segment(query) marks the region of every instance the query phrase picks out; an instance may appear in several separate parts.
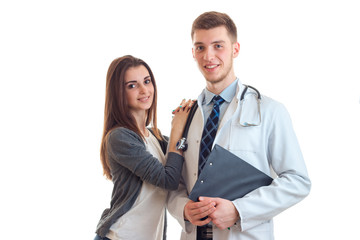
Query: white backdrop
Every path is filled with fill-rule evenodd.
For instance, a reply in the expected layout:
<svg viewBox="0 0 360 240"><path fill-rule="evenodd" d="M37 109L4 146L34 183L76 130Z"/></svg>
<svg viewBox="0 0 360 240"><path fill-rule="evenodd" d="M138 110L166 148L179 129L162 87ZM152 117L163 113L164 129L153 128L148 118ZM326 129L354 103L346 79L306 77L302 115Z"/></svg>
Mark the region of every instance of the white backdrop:
<svg viewBox="0 0 360 240"><path fill-rule="evenodd" d="M242 82L255 86L260 92L284 103L291 115L313 183L312 191L308 198L275 218L275 232L277 240L316 239L355 239L359 237L359 180L357 176L360 157L359 147L360 121L360 59L359 4L355 1L310 0L296 1L179 1L175 3L166 1L1 1L0 6L0 67L0 112L0 154L1 164L0 173L1 195L0 201L1 239L93 239L96 225L101 213L109 205L112 184L103 178L99 157L99 148L102 131L106 71L113 58L128 54L142 58L150 65L156 77L159 94L158 116L159 126L165 135L169 133L172 109L184 98L196 98L205 84L192 58L190 32L192 21L202 12L213 10L228 13L237 24L241 49L235 64L236 73ZM179 225L171 218L169 224L169 239L179 239Z"/></svg>

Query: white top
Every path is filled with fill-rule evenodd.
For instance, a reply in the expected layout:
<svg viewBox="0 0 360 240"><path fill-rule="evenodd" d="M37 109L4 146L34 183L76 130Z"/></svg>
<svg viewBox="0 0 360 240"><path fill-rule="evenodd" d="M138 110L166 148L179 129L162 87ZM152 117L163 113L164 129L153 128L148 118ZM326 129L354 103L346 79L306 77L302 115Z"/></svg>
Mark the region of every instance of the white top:
<svg viewBox="0 0 360 240"><path fill-rule="evenodd" d="M106 237L112 240L150 240L148 239L157 240L162 240L163 236L164 222L165 206L167 195L167 191L148 183L144 182L138 197L131 209L116 221L111 227ZM166 160L158 141L150 132L148 137L145 138L146 149L164 165Z"/></svg>

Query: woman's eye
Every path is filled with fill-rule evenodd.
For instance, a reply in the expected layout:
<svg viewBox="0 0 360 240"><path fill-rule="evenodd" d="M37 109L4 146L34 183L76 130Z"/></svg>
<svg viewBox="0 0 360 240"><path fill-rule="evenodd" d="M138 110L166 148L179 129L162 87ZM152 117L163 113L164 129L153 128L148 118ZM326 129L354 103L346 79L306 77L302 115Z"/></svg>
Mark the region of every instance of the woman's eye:
<svg viewBox="0 0 360 240"><path fill-rule="evenodd" d="M146 81L145 79L145 84L148 84L152 82L150 81L152 80L148 79Z"/></svg>
<svg viewBox="0 0 360 240"><path fill-rule="evenodd" d="M136 85L134 84L128 84L128 88L131 89L136 87Z"/></svg>

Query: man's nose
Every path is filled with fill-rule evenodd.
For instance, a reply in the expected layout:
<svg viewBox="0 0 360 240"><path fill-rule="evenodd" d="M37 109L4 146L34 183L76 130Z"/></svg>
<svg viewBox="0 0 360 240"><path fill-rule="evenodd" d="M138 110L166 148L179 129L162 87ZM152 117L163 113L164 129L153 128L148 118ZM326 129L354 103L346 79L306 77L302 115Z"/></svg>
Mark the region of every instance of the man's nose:
<svg viewBox="0 0 360 240"><path fill-rule="evenodd" d="M213 60L215 55L214 56L214 52L213 49L209 48L208 47L205 51L204 56L204 60L209 61Z"/></svg>

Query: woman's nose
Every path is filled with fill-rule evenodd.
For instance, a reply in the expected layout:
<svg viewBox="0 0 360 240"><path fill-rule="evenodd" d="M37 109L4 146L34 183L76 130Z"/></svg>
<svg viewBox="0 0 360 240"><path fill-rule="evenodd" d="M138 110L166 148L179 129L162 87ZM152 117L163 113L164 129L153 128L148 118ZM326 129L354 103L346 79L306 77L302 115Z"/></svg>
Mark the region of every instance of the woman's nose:
<svg viewBox="0 0 360 240"><path fill-rule="evenodd" d="M145 85L143 84L142 83L139 87L140 94L141 93L146 93L147 91L147 89Z"/></svg>

